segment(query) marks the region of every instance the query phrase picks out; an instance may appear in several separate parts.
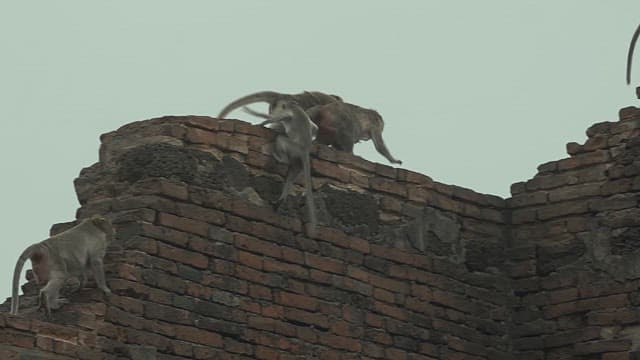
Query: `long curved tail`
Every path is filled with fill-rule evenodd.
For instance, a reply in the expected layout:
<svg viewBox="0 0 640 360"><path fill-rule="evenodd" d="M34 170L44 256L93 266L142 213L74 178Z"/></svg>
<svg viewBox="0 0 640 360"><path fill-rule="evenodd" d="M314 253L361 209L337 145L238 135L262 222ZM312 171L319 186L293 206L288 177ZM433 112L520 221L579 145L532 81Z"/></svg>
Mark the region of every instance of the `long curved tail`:
<svg viewBox="0 0 640 360"><path fill-rule="evenodd" d="M34 251L35 247L40 244L35 244L26 248L19 257L15 266L13 276L12 287L11 310L11 314L17 315L19 306L19 302L18 289L20 277L22 270L24 264L26 260L30 258Z"/></svg>
<svg viewBox="0 0 640 360"><path fill-rule="evenodd" d="M273 102L279 97L283 95L277 92L269 91L263 91L257 93L251 94L240 98L232 102L225 107L221 111L217 117L221 119L221 118L225 118L227 114L236 109L240 107L245 106L257 102Z"/></svg>
<svg viewBox="0 0 640 360"><path fill-rule="evenodd" d="M640 24L635 31L634 33L629 47L627 59L626 76L626 82L628 86L630 83L630 77L631 73L632 61L635 45L639 36L640 36Z"/></svg>
<svg viewBox="0 0 640 360"><path fill-rule="evenodd" d="M310 157L307 153L306 157L303 161L303 166L305 186L305 192L306 204L308 209L310 221L310 227L309 232L311 236L315 236L317 222L314 203L312 189L312 183L310 171Z"/></svg>

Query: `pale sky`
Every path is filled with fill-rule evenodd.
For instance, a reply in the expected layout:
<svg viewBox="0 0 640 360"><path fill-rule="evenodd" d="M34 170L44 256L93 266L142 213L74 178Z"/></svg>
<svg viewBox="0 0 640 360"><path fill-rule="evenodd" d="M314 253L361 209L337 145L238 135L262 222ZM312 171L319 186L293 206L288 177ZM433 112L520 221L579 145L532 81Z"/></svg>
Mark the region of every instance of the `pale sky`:
<svg viewBox="0 0 640 360"><path fill-rule="evenodd" d="M0 16L0 162L2 166L0 217L4 225L0 266L0 297L10 294L10 280L17 256L28 244L45 239L51 224L73 220L79 206L72 183L82 169L98 161L99 135L131 122L166 115L215 115L227 102L249 93L266 90L294 93L310 89L341 95L346 101L378 110L385 119L384 138L392 154L404 162L403 167L431 176L434 180L508 197L510 184L531 178L541 163L566 157L565 144L572 141L584 142L586 128L596 122L617 120L618 108L638 104L633 87L624 85L626 53L632 35L640 19L640 0L485 1L415 1L329 0L317 2L295 0L171 1L2 1ZM356 145L355 153L372 161L386 163L369 142ZM631 82L640 86L640 53ZM229 116L259 122L238 110Z"/></svg>

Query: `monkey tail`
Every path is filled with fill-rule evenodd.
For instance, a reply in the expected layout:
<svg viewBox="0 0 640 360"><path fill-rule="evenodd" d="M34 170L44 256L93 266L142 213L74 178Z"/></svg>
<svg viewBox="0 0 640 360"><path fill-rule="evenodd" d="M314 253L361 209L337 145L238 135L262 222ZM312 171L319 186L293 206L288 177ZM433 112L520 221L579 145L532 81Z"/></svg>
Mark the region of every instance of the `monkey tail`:
<svg viewBox="0 0 640 360"><path fill-rule="evenodd" d="M303 162L304 179L305 183L306 203L308 209L310 221L310 228L309 232L311 236L315 236L315 232L317 224L317 222L313 197L312 190L312 183L310 169L310 157L307 152L306 158Z"/></svg>
<svg viewBox="0 0 640 360"><path fill-rule="evenodd" d="M630 78L632 63L632 61L635 45L639 36L640 36L640 24L635 31L631 41L630 46L628 52L627 60L626 75L626 82L628 86L630 83Z"/></svg>
<svg viewBox="0 0 640 360"><path fill-rule="evenodd" d="M222 109L217 118L221 119L226 117L227 114L236 109L243 106L249 105L256 102L273 102L283 94L271 91L263 91L257 93L251 94L240 98L232 102Z"/></svg>
<svg viewBox="0 0 640 360"><path fill-rule="evenodd" d="M20 277L25 261L30 258L33 253L35 249L39 244L35 244L26 248L19 257L14 270L12 286L11 311L11 314L17 315L19 306L19 302L18 289Z"/></svg>

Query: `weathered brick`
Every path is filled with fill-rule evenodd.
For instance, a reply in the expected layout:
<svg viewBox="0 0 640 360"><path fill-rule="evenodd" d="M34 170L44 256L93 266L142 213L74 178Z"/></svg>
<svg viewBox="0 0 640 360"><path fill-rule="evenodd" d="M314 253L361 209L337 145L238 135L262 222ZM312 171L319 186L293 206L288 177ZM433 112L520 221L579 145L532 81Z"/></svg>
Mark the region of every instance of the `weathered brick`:
<svg viewBox="0 0 640 360"><path fill-rule="evenodd" d="M396 306L389 305L379 301L373 301L373 309L379 313L385 315L395 318L399 320L408 320L408 314L406 310Z"/></svg>
<svg viewBox="0 0 640 360"><path fill-rule="evenodd" d="M635 323L640 321L640 311L633 309L615 309L613 310L606 310L591 312L587 314L587 323L590 325L610 326L617 325L621 325Z"/></svg>
<svg viewBox="0 0 640 360"><path fill-rule="evenodd" d="M282 291L278 291L275 295L276 302L283 305L302 309L312 311L318 310L318 300L315 299L309 296L297 294Z"/></svg>
<svg viewBox="0 0 640 360"><path fill-rule="evenodd" d="M578 184L565 187L559 188L549 191L548 196L550 202L558 202L588 197L593 197L600 194L601 183L590 183L588 184Z"/></svg>
<svg viewBox="0 0 640 360"><path fill-rule="evenodd" d="M602 360L632 360L633 353L631 353L624 351L626 352L615 352L602 354Z"/></svg>
<svg viewBox="0 0 640 360"><path fill-rule="evenodd" d="M316 312L308 312L308 311L290 308L285 310L283 314L285 319L301 323L315 326L322 329L328 329L330 324L327 316Z"/></svg>
<svg viewBox="0 0 640 360"><path fill-rule="evenodd" d="M363 348L359 340L346 337L329 334L320 333L318 336L318 343L331 347L335 349L345 350L354 352L358 352Z"/></svg>
<svg viewBox="0 0 640 360"><path fill-rule="evenodd" d="M263 264L263 269L268 272L275 272L291 276L295 278L306 279L309 277L308 270L301 266L293 264L283 262L279 260L275 260L268 258L264 258L262 262Z"/></svg>
<svg viewBox="0 0 640 360"><path fill-rule="evenodd" d="M627 339L622 339L618 340L601 340L575 344L575 353L579 355L599 353L612 352L626 351L630 349L631 345L631 340Z"/></svg>
<svg viewBox="0 0 640 360"><path fill-rule="evenodd" d="M320 160L314 159L311 164L312 172L327 177L339 180L343 182L347 182L350 178L350 172L336 164Z"/></svg>
<svg viewBox="0 0 640 360"><path fill-rule="evenodd" d="M239 234L234 234L234 243L236 247L255 253L263 254L271 257L280 258L282 255L281 248L276 244L258 239L247 235Z"/></svg>
<svg viewBox="0 0 640 360"><path fill-rule="evenodd" d="M346 267L343 262L326 257L317 256L312 254L307 253L305 256L305 264L310 267L322 270L328 272L339 274L344 274L346 271Z"/></svg>
<svg viewBox="0 0 640 360"><path fill-rule="evenodd" d="M373 178L369 181L371 189L404 197L407 197L407 188L402 184L395 181L379 178Z"/></svg>
<svg viewBox="0 0 640 360"><path fill-rule="evenodd" d="M164 213L160 212L158 215L158 224L179 230L187 232L206 237L208 234L209 225L204 222L187 218L176 216L172 214Z"/></svg>
<svg viewBox="0 0 640 360"><path fill-rule="evenodd" d="M168 259L180 262L180 263L187 264L200 269L204 269L208 268L208 258L202 254L185 250L160 243L158 243L158 256Z"/></svg>
<svg viewBox="0 0 640 360"><path fill-rule="evenodd" d="M175 331L176 333L176 337L181 340L192 342L208 346L218 347L222 347L224 343L222 337L218 334L211 331L207 331L192 327L186 326L182 326L176 325Z"/></svg>

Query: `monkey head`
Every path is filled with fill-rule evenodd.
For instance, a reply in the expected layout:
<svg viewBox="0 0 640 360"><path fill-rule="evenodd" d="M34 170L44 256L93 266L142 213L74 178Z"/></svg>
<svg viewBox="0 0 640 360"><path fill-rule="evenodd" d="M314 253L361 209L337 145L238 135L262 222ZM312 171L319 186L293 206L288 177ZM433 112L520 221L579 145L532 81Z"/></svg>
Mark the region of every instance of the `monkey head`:
<svg viewBox="0 0 640 360"><path fill-rule="evenodd" d="M97 214L92 216L89 220L92 224L105 233L107 236L108 241L112 241L115 234L114 228L110 220L102 215Z"/></svg>

